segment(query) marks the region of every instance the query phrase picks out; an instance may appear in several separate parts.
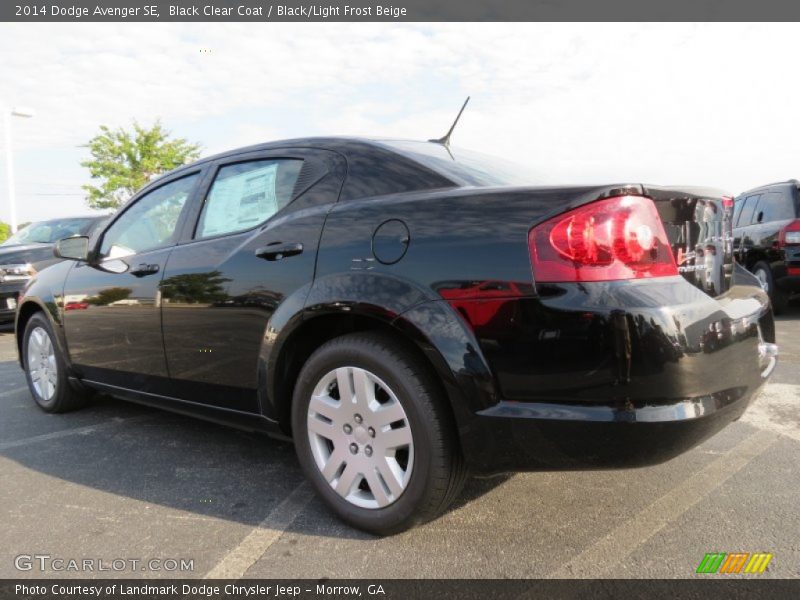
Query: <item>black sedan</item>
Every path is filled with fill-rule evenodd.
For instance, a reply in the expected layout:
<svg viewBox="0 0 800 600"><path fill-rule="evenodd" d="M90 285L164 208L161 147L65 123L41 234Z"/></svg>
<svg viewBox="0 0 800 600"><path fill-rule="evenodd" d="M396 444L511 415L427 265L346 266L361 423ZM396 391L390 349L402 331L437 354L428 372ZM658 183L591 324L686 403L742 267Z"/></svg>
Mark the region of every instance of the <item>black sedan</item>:
<svg viewBox="0 0 800 600"><path fill-rule="evenodd" d="M0 244L0 324L13 322L19 295L26 282L38 271L60 260L53 255L54 244L61 239L74 235L91 235L105 221L106 217L75 217L49 220L30 224L23 228Z"/></svg>
<svg viewBox="0 0 800 600"><path fill-rule="evenodd" d="M437 516L458 495L467 472L625 467L655 464L688 450L740 416L775 366L774 325L768 298L755 278L732 261L731 200L712 190L624 184L574 187L536 187L530 177L488 158L439 143L327 138L277 142L230 152L177 169L144 187L93 240L78 236L58 243L57 254L68 259L37 274L22 296L15 325L21 361L35 401L48 412L76 409L95 391L240 427L292 437L303 469L329 508L354 526L385 535Z"/></svg>

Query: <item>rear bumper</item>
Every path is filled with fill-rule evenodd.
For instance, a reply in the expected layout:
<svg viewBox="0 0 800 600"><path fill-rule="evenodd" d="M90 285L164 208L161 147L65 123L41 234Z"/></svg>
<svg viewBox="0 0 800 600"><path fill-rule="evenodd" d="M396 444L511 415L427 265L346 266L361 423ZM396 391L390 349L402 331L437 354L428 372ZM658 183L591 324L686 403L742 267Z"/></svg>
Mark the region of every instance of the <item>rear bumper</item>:
<svg viewBox="0 0 800 600"><path fill-rule="evenodd" d="M606 469L639 467L661 463L685 452L710 437L742 415L757 389L744 390L740 388L704 397L667 404L643 406L584 406L561 404L503 402L481 414L479 427L491 433L494 439L493 448L487 454L491 459L473 466L479 471L510 471L560 469Z"/></svg>
<svg viewBox="0 0 800 600"><path fill-rule="evenodd" d="M513 341L487 337L500 326L475 331L484 354L497 380L502 400L477 411L468 426L461 428L462 446L473 469L480 472L550 469L635 467L660 463L692 448L741 416L775 367L774 324L767 297L757 285L739 285L715 300L679 277L659 281L560 285L559 289L541 290L538 298L508 299L517 304L513 310L503 310L517 334Z"/></svg>

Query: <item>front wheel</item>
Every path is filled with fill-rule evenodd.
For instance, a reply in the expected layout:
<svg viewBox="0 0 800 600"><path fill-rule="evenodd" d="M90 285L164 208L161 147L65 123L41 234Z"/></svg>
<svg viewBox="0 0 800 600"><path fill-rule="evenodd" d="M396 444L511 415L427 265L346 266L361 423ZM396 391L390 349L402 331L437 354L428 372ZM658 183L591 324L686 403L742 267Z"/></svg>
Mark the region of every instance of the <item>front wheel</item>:
<svg viewBox="0 0 800 600"><path fill-rule="evenodd" d="M465 471L451 416L431 375L415 354L391 337L377 333L346 334L321 346L308 360L301 371L294 393L292 412L293 436L298 457L305 473L328 506L342 519L355 527L381 535L392 534L433 518L449 505L463 486Z"/></svg>
<svg viewBox="0 0 800 600"><path fill-rule="evenodd" d="M69 383L65 361L61 355L50 323L42 313L37 313L30 318L24 331L22 352L27 383L35 401L42 410L51 413L67 412L82 407L86 401L86 396L73 388Z"/></svg>

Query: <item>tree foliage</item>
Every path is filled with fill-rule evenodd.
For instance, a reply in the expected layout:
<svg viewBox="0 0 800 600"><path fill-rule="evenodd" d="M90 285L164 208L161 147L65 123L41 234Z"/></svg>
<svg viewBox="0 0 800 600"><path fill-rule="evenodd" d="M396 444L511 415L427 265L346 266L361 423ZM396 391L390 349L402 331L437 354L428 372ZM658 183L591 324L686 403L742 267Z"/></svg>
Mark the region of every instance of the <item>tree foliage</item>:
<svg viewBox="0 0 800 600"><path fill-rule="evenodd" d="M0 243L4 242L11 234L11 230L10 225L4 222L0 221Z"/></svg>
<svg viewBox="0 0 800 600"><path fill-rule="evenodd" d="M82 162L81 166L88 168L93 179L99 180L98 185L84 185L83 189L87 192L87 204L94 209L116 209L126 202L133 194L153 177L198 158L201 147L182 138L170 138L170 134L157 120L151 128L145 128L135 122L131 131L120 128L113 130L106 126L101 126L101 132L90 140L86 146L90 151L92 158Z"/></svg>
<svg viewBox="0 0 800 600"><path fill-rule="evenodd" d="M133 290L131 288L121 287L111 287L99 291L97 295L86 298L86 302L93 305L101 306L105 306L119 301L128 299Z"/></svg>
<svg viewBox="0 0 800 600"><path fill-rule="evenodd" d="M192 304L197 303L210 304L226 300L228 296L225 290L225 284L232 279L223 277L221 272L217 270L207 272L176 275L165 279L161 285L163 292L163 297L171 302Z"/></svg>

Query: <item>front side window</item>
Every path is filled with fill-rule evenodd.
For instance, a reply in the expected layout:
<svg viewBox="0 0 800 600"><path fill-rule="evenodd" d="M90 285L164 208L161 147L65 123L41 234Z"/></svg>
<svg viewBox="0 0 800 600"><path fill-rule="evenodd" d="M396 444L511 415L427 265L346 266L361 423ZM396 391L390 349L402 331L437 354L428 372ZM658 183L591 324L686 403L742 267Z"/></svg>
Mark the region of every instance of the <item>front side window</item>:
<svg viewBox="0 0 800 600"><path fill-rule="evenodd" d="M738 198L735 203L734 214L732 218L732 222L735 227L738 222L739 218L742 211L742 209L745 203L745 198Z"/></svg>
<svg viewBox="0 0 800 600"><path fill-rule="evenodd" d="M120 258L165 246L175 238L179 217L197 181L198 173L169 183L150 192L142 197L118 219L104 234L101 249L102 258Z"/></svg>
<svg viewBox="0 0 800 600"><path fill-rule="evenodd" d="M199 239L223 235L250 229L266 221L291 201L295 184L298 178L303 161L298 159L268 159L234 164L220 168L206 199L200 218L195 237Z"/></svg>
<svg viewBox="0 0 800 600"><path fill-rule="evenodd" d="M753 221L755 208L761 196L762 195L759 194L746 197L745 204L738 219L737 226L740 227L750 225Z"/></svg>

